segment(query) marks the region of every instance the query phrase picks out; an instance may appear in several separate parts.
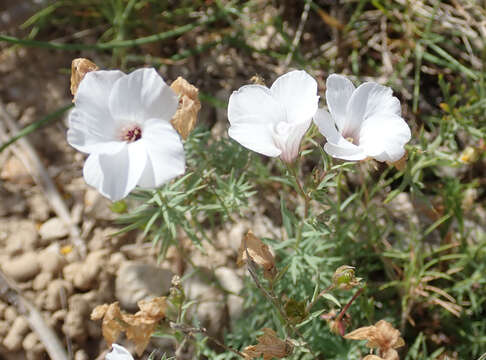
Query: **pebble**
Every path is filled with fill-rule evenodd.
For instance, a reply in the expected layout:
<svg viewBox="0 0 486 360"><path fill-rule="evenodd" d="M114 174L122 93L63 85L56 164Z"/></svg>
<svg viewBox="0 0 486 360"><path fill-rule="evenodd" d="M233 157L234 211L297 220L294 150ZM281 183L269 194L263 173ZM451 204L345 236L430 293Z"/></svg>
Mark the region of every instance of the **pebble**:
<svg viewBox="0 0 486 360"><path fill-rule="evenodd" d="M88 290L92 288L93 284L97 282L101 269L105 264L104 259L108 253L107 250L101 250L90 253L83 262L74 262L65 266L63 269L63 274L65 279L72 282L75 287L84 290Z"/></svg>
<svg viewBox="0 0 486 360"><path fill-rule="evenodd" d="M160 296L167 295L169 291L173 274L170 270L148 264L127 262L121 266L116 275L115 288L116 297L120 302L121 306L127 310L132 311L138 310L137 302L142 299Z"/></svg>
<svg viewBox="0 0 486 360"><path fill-rule="evenodd" d="M2 267L5 273L10 277L15 280L19 282L29 280L33 278L39 273L40 267L38 260L38 254L33 252L29 252L12 259L4 263Z"/></svg>
<svg viewBox="0 0 486 360"><path fill-rule="evenodd" d="M37 291L44 290L52 279L52 274L50 273L42 272L39 274L34 278L32 286L33 286L33 289Z"/></svg>
<svg viewBox="0 0 486 360"><path fill-rule="evenodd" d="M211 336L217 337L221 335L225 325L226 317L226 311L225 307L224 296L218 288L209 284L209 278L207 278L202 274L197 273L182 283L188 299L197 301L196 310L194 314L204 327L207 328L208 332Z"/></svg>
<svg viewBox="0 0 486 360"><path fill-rule="evenodd" d="M235 270L227 267L220 267L215 270L215 275L218 280L220 284L226 291L231 292L235 294L239 294L239 293L243 288L243 280L236 274Z"/></svg>
<svg viewBox="0 0 486 360"><path fill-rule="evenodd" d="M58 217L55 217L48 220L42 224L39 230L40 237L44 240L51 240L63 238L69 234L69 230L66 224Z"/></svg>
<svg viewBox="0 0 486 360"><path fill-rule="evenodd" d="M51 246L44 250L40 254L40 258L43 260L39 263L43 272L53 274L57 274L61 270L65 263L65 260L60 254L59 246ZM57 245L59 244L54 244Z"/></svg>
<svg viewBox="0 0 486 360"><path fill-rule="evenodd" d="M62 300L63 298L67 299L68 296L73 292L73 288L71 284L67 281L62 279L55 279L48 285L43 307L47 310L53 311L57 310L61 308L63 304Z"/></svg>
<svg viewBox="0 0 486 360"><path fill-rule="evenodd" d="M21 316L16 318L2 344L10 351L20 351L21 347L24 337L29 330L29 326L27 320Z"/></svg>

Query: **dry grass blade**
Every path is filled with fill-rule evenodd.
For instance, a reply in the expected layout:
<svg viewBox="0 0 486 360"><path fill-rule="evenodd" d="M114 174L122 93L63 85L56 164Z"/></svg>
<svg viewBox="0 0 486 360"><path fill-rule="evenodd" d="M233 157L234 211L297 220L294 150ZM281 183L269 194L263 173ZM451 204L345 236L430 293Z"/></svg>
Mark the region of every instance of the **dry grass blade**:
<svg viewBox="0 0 486 360"><path fill-rule="evenodd" d="M83 259L86 255L86 246L80 235L80 231L76 224L73 222L68 208L37 154L36 151L26 138L22 138L18 140L18 146L22 148L23 152L17 150L16 146L11 147L15 154L22 162L36 182L40 186L44 193L47 200L54 211L64 223L68 226L71 238L79 253ZM5 123L10 133L13 134L18 133L19 129L12 117L5 109L4 103L0 102L0 117L6 121L0 123L0 141L8 141L7 130L4 126Z"/></svg>
<svg viewBox="0 0 486 360"><path fill-rule="evenodd" d="M67 360L68 356L61 342L54 331L46 324L40 312L28 301L24 297L15 287L11 285L11 282L0 269L0 299L15 306L19 313L26 318L31 328L38 336L40 340L44 345L49 356L53 360Z"/></svg>

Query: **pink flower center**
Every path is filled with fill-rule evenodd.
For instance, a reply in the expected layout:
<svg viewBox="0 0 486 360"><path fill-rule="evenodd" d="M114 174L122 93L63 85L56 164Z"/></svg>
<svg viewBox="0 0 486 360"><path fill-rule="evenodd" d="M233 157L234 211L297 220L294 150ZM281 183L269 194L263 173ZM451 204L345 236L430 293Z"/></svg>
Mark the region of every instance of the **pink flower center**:
<svg viewBox="0 0 486 360"><path fill-rule="evenodd" d="M142 136L142 130L139 125L134 124L132 125L126 126L121 129L120 139L123 141L129 142L133 142L139 140Z"/></svg>

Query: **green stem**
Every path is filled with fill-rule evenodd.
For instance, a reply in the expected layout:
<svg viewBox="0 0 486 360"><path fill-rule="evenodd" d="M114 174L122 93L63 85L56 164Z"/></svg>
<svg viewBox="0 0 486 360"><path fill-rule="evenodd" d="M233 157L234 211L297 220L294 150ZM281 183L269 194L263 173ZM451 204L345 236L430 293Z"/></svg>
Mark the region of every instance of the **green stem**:
<svg viewBox="0 0 486 360"><path fill-rule="evenodd" d="M15 37L4 35L0 35L0 41L30 47L34 47L50 49L74 51L95 49L96 50L106 50L110 49L132 47L164 40L173 37L179 36L199 26L209 24L219 19L221 15L213 15L203 20L181 26L168 31L148 36L130 40L110 41L110 42L91 44L68 44L56 42L48 42L24 39L20 39Z"/></svg>

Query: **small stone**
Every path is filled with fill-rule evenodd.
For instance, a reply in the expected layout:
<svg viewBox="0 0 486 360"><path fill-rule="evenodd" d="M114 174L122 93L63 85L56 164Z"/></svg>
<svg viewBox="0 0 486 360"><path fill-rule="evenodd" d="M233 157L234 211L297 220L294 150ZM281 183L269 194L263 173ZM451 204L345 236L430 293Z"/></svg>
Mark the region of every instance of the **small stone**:
<svg viewBox="0 0 486 360"><path fill-rule="evenodd" d="M50 240L64 238L69 234L69 230L67 226L60 218L55 217L48 220L42 224L39 230L40 237L44 240Z"/></svg>
<svg viewBox="0 0 486 360"><path fill-rule="evenodd" d="M27 320L22 316L16 318L8 333L3 342L3 345L10 351L19 351L21 348L22 342L25 336L29 330L29 326Z"/></svg>
<svg viewBox="0 0 486 360"><path fill-rule="evenodd" d="M116 298L119 300L122 307L130 311L134 311L138 310L137 302L142 299L166 295L169 291L173 274L170 270L147 264L137 263L126 263L120 267L117 275L115 285Z"/></svg>
<svg viewBox="0 0 486 360"><path fill-rule="evenodd" d="M44 308L47 310L54 311L60 309L62 306L62 298L68 299L67 298L73 291L72 285L68 281L61 279L55 279L48 285L47 292L46 296L44 300Z"/></svg>
<svg viewBox="0 0 486 360"><path fill-rule="evenodd" d="M79 342L84 342L88 335L86 331L86 324L89 317L90 310L89 305L87 301L82 294L77 294L70 297L69 302L69 309L64 322L62 329L65 334L74 341Z"/></svg>
<svg viewBox="0 0 486 360"><path fill-rule="evenodd" d="M224 296L220 290L214 286L210 285L210 277L206 276L202 273L198 273L184 281L183 286L188 299L196 301L196 310L194 314L198 320L208 331L211 336L217 337L221 335L225 325L227 312L225 306Z"/></svg>
<svg viewBox="0 0 486 360"><path fill-rule="evenodd" d="M64 267L63 272L65 279L71 281L75 287L84 290L90 289L97 281L101 270L105 263L104 259L108 253L107 250L100 250L95 252L90 253L84 262L74 262Z"/></svg>
<svg viewBox="0 0 486 360"><path fill-rule="evenodd" d="M243 297L235 295L229 295L227 299L227 305L232 329L235 329L235 321L242 317L243 311L243 307L244 301Z"/></svg>
<svg viewBox="0 0 486 360"><path fill-rule="evenodd" d="M22 343L22 346L25 351L32 351L36 346L36 345L40 344L40 342L38 337L34 332L30 332L32 333L27 334L24 339Z"/></svg>
<svg viewBox="0 0 486 360"><path fill-rule="evenodd" d="M85 351L81 349L81 350L76 351L74 355L74 360L89 360L89 356L88 355Z"/></svg>
<svg viewBox="0 0 486 360"><path fill-rule="evenodd" d="M6 274L15 280L20 282L32 279L35 276L39 273L40 267L38 260L38 255L33 252L29 252L14 258L11 260L4 263L2 267Z"/></svg>
<svg viewBox="0 0 486 360"><path fill-rule="evenodd" d="M6 321L0 321L0 338L2 338L7 334L9 329L10 329L9 323Z"/></svg>
<svg viewBox="0 0 486 360"><path fill-rule="evenodd" d="M0 174L0 179L11 182L16 184L29 185L33 184L33 179L29 172L25 167L21 160L15 156L11 156L2 167Z"/></svg>
<svg viewBox="0 0 486 360"><path fill-rule="evenodd" d="M61 255L59 251L58 247L49 247L40 253L40 257L42 260L40 264L42 271L46 273L55 274L59 273L65 263L65 259Z"/></svg>
<svg viewBox="0 0 486 360"><path fill-rule="evenodd" d="M243 288L243 281L236 273L233 269L226 267L221 267L215 270L215 275L221 285L226 291L231 292L235 294L239 294L239 293Z"/></svg>
<svg viewBox="0 0 486 360"><path fill-rule="evenodd" d="M13 306L10 306L6 308L4 312L4 319L10 323L13 323L18 316L19 316L16 310Z"/></svg>
<svg viewBox="0 0 486 360"><path fill-rule="evenodd" d="M46 198L43 194L39 193L35 193L26 198L29 208L29 217L34 220L43 222L48 220L50 212L50 207L48 202Z"/></svg>
<svg viewBox="0 0 486 360"><path fill-rule="evenodd" d="M41 272L41 273L37 275L33 281L33 289L36 291L44 290L52 279L52 275L49 273Z"/></svg>

